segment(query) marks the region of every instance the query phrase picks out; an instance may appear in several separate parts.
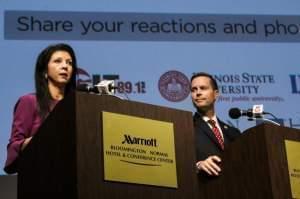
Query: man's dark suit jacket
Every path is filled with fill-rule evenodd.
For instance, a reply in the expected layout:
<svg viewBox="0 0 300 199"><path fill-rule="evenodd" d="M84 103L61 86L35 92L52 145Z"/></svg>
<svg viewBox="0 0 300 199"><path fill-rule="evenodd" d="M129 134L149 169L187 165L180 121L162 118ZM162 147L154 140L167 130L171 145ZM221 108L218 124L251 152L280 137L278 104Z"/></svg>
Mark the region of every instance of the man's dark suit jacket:
<svg viewBox="0 0 300 199"><path fill-rule="evenodd" d="M194 123L196 147L196 153L197 157L196 161L204 160L208 157L212 155L216 155L220 156L222 152L222 150L217 140L208 124L203 120L201 115L197 112L194 115ZM236 128L229 126L220 120L218 119L219 124L222 130L224 141L225 151L226 149L226 145L232 141L241 134L239 130Z"/></svg>

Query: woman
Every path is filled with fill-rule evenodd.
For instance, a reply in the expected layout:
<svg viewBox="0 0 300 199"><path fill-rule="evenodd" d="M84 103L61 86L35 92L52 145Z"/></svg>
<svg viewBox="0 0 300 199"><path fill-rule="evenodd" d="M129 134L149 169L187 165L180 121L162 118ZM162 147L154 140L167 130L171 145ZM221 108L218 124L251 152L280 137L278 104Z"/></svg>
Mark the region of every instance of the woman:
<svg viewBox="0 0 300 199"><path fill-rule="evenodd" d="M46 47L40 54L37 59L35 71L35 84L36 92L22 96L15 105L11 135L7 149L7 158L4 170L9 174L18 172L18 157L20 153L28 144L41 124L59 101L63 99L65 95L66 95L76 87L76 78L77 64L75 54L72 48L66 44L57 44Z"/></svg>

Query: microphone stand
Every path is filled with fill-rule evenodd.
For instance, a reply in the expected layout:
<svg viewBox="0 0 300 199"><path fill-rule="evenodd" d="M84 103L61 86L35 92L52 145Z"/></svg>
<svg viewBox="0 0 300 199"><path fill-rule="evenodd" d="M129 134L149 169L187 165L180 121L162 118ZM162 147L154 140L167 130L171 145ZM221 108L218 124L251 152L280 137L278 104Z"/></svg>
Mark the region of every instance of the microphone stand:
<svg viewBox="0 0 300 199"><path fill-rule="evenodd" d="M249 118L247 119L252 121L253 120L259 120L268 122L276 125L281 126L280 124L272 120L265 118L261 117L263 118L258 118L252 117L254 118Z"/></svg>
<svg viewBox="0 0 300 199"><path fill-rule="evenodd" d="M269 119L265 118L264 118L262 114L261 114L257 116L248 117L249 122L250 121L257 120L265 121L276 125L281 126L281 124L279 124L279 123ZM266 114L271 115L274 119L278 120L278 118L274 115L273 114L268 112L264 112L264 114Z"/></svg>

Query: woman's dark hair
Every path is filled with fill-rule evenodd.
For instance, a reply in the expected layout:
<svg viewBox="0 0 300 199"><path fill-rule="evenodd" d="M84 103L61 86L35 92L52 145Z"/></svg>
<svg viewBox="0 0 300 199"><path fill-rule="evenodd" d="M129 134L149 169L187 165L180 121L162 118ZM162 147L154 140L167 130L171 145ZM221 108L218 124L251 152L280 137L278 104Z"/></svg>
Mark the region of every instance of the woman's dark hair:
<svg viewBox="0 0 300 199"><path fill-rule="evenodd" d="M191 78L190 81L191 82L197 77L202 77L200 76L208 77L210 80L212 86L214 90L219 90L218 87L218 85L216 81L213 77L213 76L207 73L203 72L197 72L199 73L194 73Z"/></svg>
<svg viewBox="0 0 300 199"><path fill-rule="evenodd" d="M47 79L45 77L47 73L48 68L48 64L53 54L58 51L64 51L69 53L72 59L72 69L73 67L72 75L70 80L67 84L65 88L64 95L67 95L70 91L75 90L76 86L76 81L77 63L75 53L71 46L67 45L69 44L59 43L61 44L57 44L51 45L44 49L39 55L37 59L35 70L35 82L36 94L38 105L38 111L42 119L45 119L46 115L49 113L51 100L53 100L49 91Z"/></svg>

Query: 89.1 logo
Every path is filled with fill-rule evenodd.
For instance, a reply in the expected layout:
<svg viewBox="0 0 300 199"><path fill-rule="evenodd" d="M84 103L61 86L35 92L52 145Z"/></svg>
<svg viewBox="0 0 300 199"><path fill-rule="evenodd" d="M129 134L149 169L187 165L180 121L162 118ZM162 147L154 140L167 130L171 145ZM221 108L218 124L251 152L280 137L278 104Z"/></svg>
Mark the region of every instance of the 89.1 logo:
<svg viewBox="0 0 300 199"><path fill-rule="evenodd" d="M113 80L115 83L116 88L116 92L122 94L145 94L146 92L146 82L141 80L135 81L128 81L120 80L120 75L118 74L102 74L104 75L97 74L93 74L91 75L83 69L82 68L78 68L77 75L77 84L83 84L85 83L94 85L98 84L101 80Z"/></svg>
<svg viewBox="0 0 300 199"><path fill-rule="evenodd" d="M117 81L117 92L119 93L123 93L132 94L130 93L137 94L142 94L146 93L146 85L145 81L139 81L135 82L127 81Z"/></svg>

